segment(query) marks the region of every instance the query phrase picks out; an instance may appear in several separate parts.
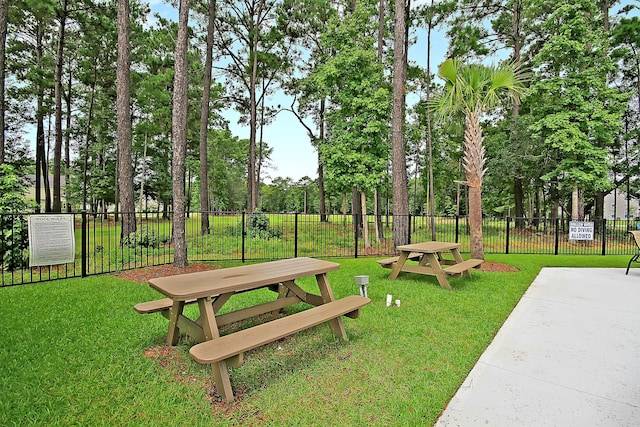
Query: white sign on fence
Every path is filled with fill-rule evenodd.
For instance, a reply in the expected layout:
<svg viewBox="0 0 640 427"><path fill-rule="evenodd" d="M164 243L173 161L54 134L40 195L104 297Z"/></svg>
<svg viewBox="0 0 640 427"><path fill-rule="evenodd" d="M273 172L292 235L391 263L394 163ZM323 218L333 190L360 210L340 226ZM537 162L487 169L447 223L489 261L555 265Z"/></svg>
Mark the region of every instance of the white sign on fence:
<svg viewBox="0 0 640 427"><path fill-rule="evenodd" d="M569 226L569 240L594 240L594 222L588 222L570 221Z"/></svg>
<svg viewBox="0 0 640 427"><path fill-rule="evenodd" d="M75 254L74 216L70 214L56 214L54 215L47 214L43 215L29 215L28 220L29 246L30 258L30 267L37 266L54 265L74 262Z"/></svg>

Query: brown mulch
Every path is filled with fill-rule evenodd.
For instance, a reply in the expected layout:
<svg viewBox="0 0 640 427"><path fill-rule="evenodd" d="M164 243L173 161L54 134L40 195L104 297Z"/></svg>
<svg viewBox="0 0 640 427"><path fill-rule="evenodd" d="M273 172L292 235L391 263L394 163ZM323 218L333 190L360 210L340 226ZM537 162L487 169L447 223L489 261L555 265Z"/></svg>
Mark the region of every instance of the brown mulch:
<svg viewBox="0 0 640 427"><path fill-rule="evenodd" d="M179 268L175 267L171 264L123 271L118 274L118 277L122 279L131 281L145 283L152 278L171 276L181 274L191 273L217 269L217 267L211 264L193 263L184 268Z"/></svg>
<svg viewBox="0 0 640 427"><path fill-rule="evenodd" d="M143 283L147 283L149 279L160 277L217 269L215 265L199 263L193 263L184 268L176 268L171 264L124 271L118 274L119 278L126 280ZM486 261L476 270L488 272L517 272L521 270L511 265L495 262Z"/></svg>
<svg viewBox="0 0 640 427"><path fill-rule="evenodd" d="M486 261L476 270L480 271L491 272L516 272L521 271L517 268L508 264Z"/></svg>

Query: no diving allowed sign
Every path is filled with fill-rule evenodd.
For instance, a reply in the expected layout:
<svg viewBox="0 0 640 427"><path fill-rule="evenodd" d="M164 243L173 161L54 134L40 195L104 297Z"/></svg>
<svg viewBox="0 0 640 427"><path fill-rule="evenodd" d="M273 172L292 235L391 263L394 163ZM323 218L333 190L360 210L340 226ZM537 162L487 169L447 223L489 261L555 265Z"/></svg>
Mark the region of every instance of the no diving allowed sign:
<svg viewBox="0 0 640 427"><path fill-rule="evenodd" d="M594 240L594 222L590 222L570 221L569 226L569 240Z"/></svg>

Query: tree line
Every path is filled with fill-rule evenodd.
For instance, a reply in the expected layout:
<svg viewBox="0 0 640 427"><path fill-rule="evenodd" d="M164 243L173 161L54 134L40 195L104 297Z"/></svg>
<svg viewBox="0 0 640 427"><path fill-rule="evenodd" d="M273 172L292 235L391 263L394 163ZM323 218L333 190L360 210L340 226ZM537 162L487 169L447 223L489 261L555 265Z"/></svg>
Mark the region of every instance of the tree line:
<svg viewBox="0 0 640 427"><path fill-rule="evenodd" d="M153 206L174 213L174 231L180 234L180 219L191 210L258 210L318 212L322 221L330 212L424 214L479 213L515 216L524 228L524 219L562 214L575 218L603 217L605 194L620 188L630 197L638 192L638 115L640 111L640 23L634 4L610 0L576 0L561 3L542 0L428 0L414 5L410 0L179 0L176 21L153 14L148 4L137 0L0 0L1 121L0 158L4 176L35 174L36 210L48 212L82 209L128 212ZM305 130L318 156L317 179L265 178L272 149L262 133L279 113L294 116ZM430 68L434 31L447 33L449 63L436 70ZM248 140L234 136L221 112L229 107L238 111L249 131ZM494 93L470 123L469 89ZM428 38L423 53L428 67L420 67L407 54L418 36ZM402 244L408 223L394 221L395 244ZM136 229L134 217L122 215L124 236ZM23 134L24 127L34 128L35 153ZM493 86L510 66L516 79ZM271 105L275 94L286 95L291 105ZM444 110L435 105L448 97L457 103ZM208 215L202 215L202 233L208 233ZM382 224L377 223L375 238L382 238ZM475 128L475 155L470 153Z"/></svg>

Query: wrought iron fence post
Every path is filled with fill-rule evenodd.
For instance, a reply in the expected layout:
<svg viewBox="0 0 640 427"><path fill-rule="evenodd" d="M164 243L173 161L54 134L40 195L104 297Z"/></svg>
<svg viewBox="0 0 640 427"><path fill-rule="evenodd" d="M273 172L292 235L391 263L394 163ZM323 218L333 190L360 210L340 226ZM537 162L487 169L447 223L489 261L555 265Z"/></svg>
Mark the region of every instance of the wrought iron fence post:
<svg viewBox="0 0 640 427"><path fill-rule="evenodd" d="M242 214L241 236L242 240L242 253L241 257L242 259L242 263L244 263L246 259L245 255L246 243L246 227L245 229L246 223L246 217L245 219L246 213L247 212L243 211Z"/></svg>
<svg viewBox="0 0 640 427"><path fill-rule="evenodd" d="M294 257L298 258L298 220L299 212L295 212L294 220L295 218L294 227Z"/></svg>
<svg viewBox="0 0 640 427"><path fill-rule="evenodd" d="M560 220L561 219L557 218L555 220L555 245L554 254L557 255L558 255L559 245L559 232Z"/></svg>
<svg viewBox="0 0 640 427"><path fill-rule="evenodd" d="M602 254L603 256L606 255L606 218L603 218L602 221Z"/></svg>
<svg viewBox="0 0 640 427"><path fill-rule="evenodd" d="M408 232L407 241L410 245L411 244L411 240L412 230L411 226L412 220L412 216L409 212L408 219L408 229L407 227Z"/></svg>
<svg viewBox="0 0 640 427"><path fill-rule="evenodd" d="M81 213L82 222L81 233L81 240L82 244L81 253L81 277L87 277L87 267L88 263L87 248L88 243L87 234L88 236L87 229L87 211L84 209Z"/></svg>
<svg viewBox="0 0 640 427"><path fill-rule="evenodd" d="M460 216L458 215L456 215L455 219L455 243L458 243L459 241L459 220Z"/></svg>
<svg viewBox="0 0 640 427"><path fill-rule="evenodd" d="M511 217L507 217L506 226L506 250L505 248L506 254L509 254L510 233L510 225Z"/></svg>

